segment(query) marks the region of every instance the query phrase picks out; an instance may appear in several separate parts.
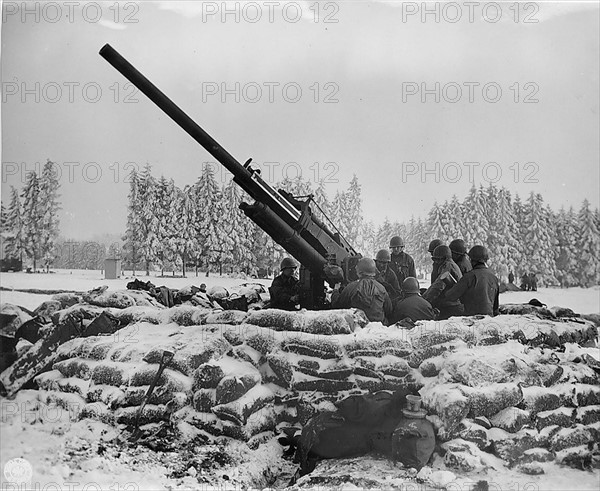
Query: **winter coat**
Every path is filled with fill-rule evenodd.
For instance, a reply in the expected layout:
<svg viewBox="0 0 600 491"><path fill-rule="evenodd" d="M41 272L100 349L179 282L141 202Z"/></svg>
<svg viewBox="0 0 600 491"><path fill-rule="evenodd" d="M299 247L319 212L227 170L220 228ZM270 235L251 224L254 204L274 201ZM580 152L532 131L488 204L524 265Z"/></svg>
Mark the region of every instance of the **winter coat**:
<svg viewBox="0 0 600 491"><path fill-rule="evenodd" d="M416 272L414 260L411 256L404 252L400 252L399 254L391 254L391 261L389 267L393 270L397 277L400 286L407 277L416 277Z"/></svg>
<svg viewBox="0 0 600 491"><path fill-rule="evenodd" d="M271 301L271 307L284 310L296 310L296 305L291 299L291 297L298 294L299 288L299 281L293 276L286 277L282 273L279 276L275 277L270 288L269 289Z"/></svg>
<svg viewBox="0 0 600 491"><path fill-rule="evenodd" d="M383 322L391 317L392 311L392 304L389 296L384 286L375 279L376 278L368 277L350 282L339 294L336 290L332 296L332 307L337 309L352 308L360 309L364 311L370 322Z"/></svg>
<svg viewBox="0 0 600 491"><path fill-rule="evenodd" d="M460 299L464 306L465 310L465 315L498 315L499 301L499 279L483 264L476 264L473 269L462 277L454 287L445 292L445 298L450 301Z"/></svg>
<svg viewBox="0 0 600 491"><path fill-rule="evenodd" d="M396 275L392 269L388 266L384 272L379 271L375 277L376 280L384 286L390 298L393 302L400 297L401 289Z"/></svg>
<svg viewBox="0 0 600 491"><path fill-rule="evenodd" d="M433 308L429 302L423 298L417 293L410 293L405 295L405 298L397 303L391 318L391 323L394 323L408 317L415 322L419 320L432 320L436 317Z"/></svg>

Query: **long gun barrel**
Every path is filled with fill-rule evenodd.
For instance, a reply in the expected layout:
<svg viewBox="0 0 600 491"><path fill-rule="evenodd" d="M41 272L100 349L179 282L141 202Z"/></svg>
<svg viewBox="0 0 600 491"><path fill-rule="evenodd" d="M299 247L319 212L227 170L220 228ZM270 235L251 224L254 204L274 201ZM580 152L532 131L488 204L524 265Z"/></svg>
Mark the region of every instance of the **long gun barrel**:
<svg viewBox="0 0 600 491"><path fill-rule="evenodd" d="M250 160L242 165L170 99L113 48L107 43L98 53L133 84L227 169L233 174L234 181L249 195L256 201L253 205L242 203L240 207L254 222L310 271L310 292L303 302L305 307L314 308L321 302L314 297L320 297L323 286L323 267L330 262L341 263L349 258L358 256L356 252L339 234L334 233L313 215L307 206L302 206L301 202L294 202L273 188L260 177L259 173L250 167Z"/></svg>

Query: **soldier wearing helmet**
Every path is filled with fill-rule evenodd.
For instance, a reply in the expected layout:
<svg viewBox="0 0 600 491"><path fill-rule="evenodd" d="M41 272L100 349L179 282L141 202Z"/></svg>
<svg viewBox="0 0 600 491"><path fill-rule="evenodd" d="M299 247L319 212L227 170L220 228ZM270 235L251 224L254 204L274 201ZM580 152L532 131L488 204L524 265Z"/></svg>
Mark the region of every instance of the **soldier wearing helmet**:
<svg viewBox="0 0 600 491"><path fill-rule="evenodd" d="M357 262L356 269L359 279L348 284L340 293L339 290L334 290L332 297L332 304L333 308L355 308L363 310L369 321L386 323L392 313L392 304L389 296L384 286L379 283L375 278L377 272L377 268L374 260L369 258L362 258Z"/></svg>
<svg viewBox="0 0 600 491"><path fill-rule="evenodd" d="M437 264L433 259L433 255L434 251L439 245L443 245L443 241L439 239L433 239L430 243L428 248L428 252L429 252L432 258L433 264L430 283L433 284L433 283L439 274L437 270Z"/></svg>
<svg viewBox="0 0 600 491"><path fill-rule="evenodd" d="M465 310L465 315L498 315L499 299L499 280L488 268L486 263L489 259L489 254L486 248L481 245L476 245L471 248L468 253L470 260L473 265L473 269L465 274L458 282L458 283L446 292L446 298L450 300L454 299L456 300L460 299L464 306Z"/></svg>
<svg viewBox="0 0 600 491"><path fill-rule="evenodd" d="M375 277L386 289L393 304L400 297L401 289L396 275L392 269L390 268L391 256L388 250L384 249L378 251L375 258L375 262L377 267L377 273Z"/></svg>
<svg viewBox="0 0 600 491"><path fill-rule="evenodd" d="M402 320L408 317L414 322L421 320L433 320L435 317L435 313L431 304L420 295L419 283L417 279L413 277L409 277L404 280L402 287L404 294L404 298L397 303L392 314L391 322L394 323Z"/></svg>
<svg viewBox="0 0 600 491"><path fill-rule="evenodd" d="M452 253L452 257L453 261L457 264L463 275L468 271L472 270L472 266L467 254L466 242L462 239L455 239L448 245Z"/></svg>
<svg viewBox="0 0 600 491"><path fill-rule="evenodd" d="M295 275L298 265L294 259L290 257L286 257L282 261L280 266L281 274L275 277L269 290L271 299L271 307L284 310L297 310L297 306L299 302L299 282Z"/></svg>
<svg viewBox="0 0 600 491"><path fill-rule="evenodd" d="M391 259L390 266L396 275L400 285L408 276L416 277L415 263L412 257L406 253L404 251L405 244L402 238L398 236L393 236L390 241L389 247L391 251Z"/></svg>
<svg viewBox="0 0 600 491"><path fill-rule="evenodd" d="M452 259L452 254L450 248L445 245L438 245L435 249L432 257L438 277L433 278L432 286L424 293L424 298L431 303L433 307L439 310L438 319L447 319L452 316L463 315L464 309L461 303L457 299L449 300L445 294L445 285L436 282L437 278L446 272L448 280L456 284L462 277L462 274L459 268Z"/></svg>

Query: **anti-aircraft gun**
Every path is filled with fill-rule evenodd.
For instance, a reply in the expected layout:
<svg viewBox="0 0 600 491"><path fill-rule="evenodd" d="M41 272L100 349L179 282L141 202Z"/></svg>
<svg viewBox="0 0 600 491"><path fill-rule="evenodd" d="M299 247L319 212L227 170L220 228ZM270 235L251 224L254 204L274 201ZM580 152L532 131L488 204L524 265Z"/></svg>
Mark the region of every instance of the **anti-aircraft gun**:
<svg viewBox="0 0 600 491"><path fill-rule="evenodd" d="M300 273L300 306L309 309L318 309L326 307L325 294L325 280L332 284L340 280L329 273L337 269L330 267L335 265L342 268L346 282L355 278L355 264L361 256L338 232L334 232L313 213L310 204L312 198L298 199L283 190L276 190L260 177L260 172L252 167L250 158L242 165L151 82L113 48L107 43L98 53L123 75L204 148L229 171L233 174L233 180L251 197L256 201L252 204L241 203L240 207L246 215L301 264Z"/></svg>

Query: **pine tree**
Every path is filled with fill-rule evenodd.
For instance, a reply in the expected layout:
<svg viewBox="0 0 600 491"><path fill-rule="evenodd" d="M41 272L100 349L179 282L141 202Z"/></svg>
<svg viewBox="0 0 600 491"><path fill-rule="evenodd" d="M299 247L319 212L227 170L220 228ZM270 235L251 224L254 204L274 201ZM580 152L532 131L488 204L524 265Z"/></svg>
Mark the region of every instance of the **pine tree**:
<svg viewBox="0 0 600 491"><path fill-rule="evenodd" d="M217 264L221 273L222 271L222 257L224 250L225 234L223 216L223 207L222 194L215 179L213 170L211 166L205 166L200 177L196 183L194 191L197 211L196 224L196 235L197 239L202 245L202 257L204 257L209 268L211 264Z"/></svg>
<svg viewBox="0 0 600 491"><path fill-rule="evenodd" d="M314 193L313 199L315 203L318 207L313 206L313 213L322 221L329 226L328 220L331 219L331 214L330 210L331 206L326 192L324 180L320 180L319 184Z"/></svg>
<svg viewBox="0 0 600 491"><path fill-rule="evenodd" d="M345 212L343 218L346 230L345 239L351 244L355 244L359 241L359 237L362 226L362 202L361 193L362 191L356 175L353 175L348 190L345 194Z"/></svg>
<svg viewBox="0 0 600 491"><path fill-rule="evenodd" d="M157 219L154 213L155 208L151 204L155 202L156 196L156 180L151 174L151 166L147 163L143 172L138 181L137 196L139 202L136 207L138 212L139 226L139 253L144 264L146 276L149 276L151 265L155 262L157 255L157 238L155 232Z"/></svg>
<svg viewBox="0 0 600 491"><path fill-rule="evenodd" d="M437 238L443 241L443 242L447 242L447 237L448 235L444 227L443 222L444 221L443 212L440 206L435 201L433 206L429 212L427 222L428 235L429 235L428 239L431 240Z"/></svg>
<svg viewBox="0 0 600 491"><path fill-rule="evenodd" d="M393 235L392 225L388 217L386 216L383 223L379 227L376 234L375 239L375 247L374 252L375 252L381 249L388 248L389 242Z"/></svg>
<svg viewBox="0 0 600 491"><path fill-rule="evenodd" d="M346 218L347 214L346 211L347 207L346 202L346 197L345 193L337 190L331 206L331 219L334 224L339 232L343 237L347 237L348 233L348 227L346 222Z"/></svg>
<svg viewBox="0 0 600 491"><path fill-rule="evenodd" d="M487 244L489 225L486 216L485 197L482 188L478 189L473 185L463 203L463 208L465 211L465 235L464 240L471 245L482 244Z"/></svg>
<svg viewBox="0 0 600 491"><path fill-rule="evenodd" d="M59 196L58 194L59 184L56 172L54 168L55 164L48 159L42 170L40 181L39 203L42 208L41 213L41 220L39 224L41 238L40 253L48 272L56 253L54 249L59 232L59 224L58 211L60 208L58 200Z"/></svg>
<svg viewBox="0 0 600 491"><path fill-rule="evenodd" d="M36 173L33 171L27 175L27 181L22 192L23 205L22 212L23 234L23 241L24 251L26 255L32 261L34 273L37 269L37 262L41 257L41 228L37 225L42 221L43 215L43 208L40 202L40 183Z"/></svg>
<svg viewBox="0 0 600 491"><path fill-rule="evenodd" d="M18 191L11 185L11 197L8 209L6 213L5 232L6 236L5 241L5 252L8 258L17 258L22 261L25 250L24 229L22 213L22 207Z"/></svg>
<svg viewBox="0 0 600 491"><path fill-rule="evenodd" d="M531 193L524 207L524 225L525 229L524 246L525 254L527 261L528 270L538 274L538 278L542 285L554 284L558 283L554 275L555 271L554 253L556 240L551 225L550 216L547 209L544 205L542 195Z"/></svg>
<svg viewBox="0 0 600 491"><path fill-rule="evenodd" d="M578 284L578 264L577 260L578 256L577 249L577 222L572 206L567 213L562 206L556 217L555 222L555 226L557 237L557 249L555 258L557 275L561 287L566 287L573 286Z"/></svg>
<svg viewBox="0 0 600 491"><path fill-rule="evenodd" d="M122 239L124 243L123 247L124 255L124 263L128 264L132 269L132 273L135 277L136 265L142 258L140 253L142 240L141 219L141 208L145 204L140 200L139 187L140 179L135 169L133 169L129 177L130 188L128 198L128 211L126 229L125 234Z"/></svg>
<svg viewBox="0 0 600 491"><path fill-rule="evenodd" d="M589 287L597 284L599 273L600 240L599 233L596 223L596 217L594 213L590 208L589 201L585 199L578 214L577 233L578 271L579 284L585 287Z"/></svg>
<svg viewBox="0 0 600 491"><path fill-rule="evenodd" d="M172 268L176 256L175 245L173 239L175 234L173 231L174 225L173 214L173 201L175 198L175 193L173 181L168 181L162 174L160 178L155 184L154 195L154 199L148 204L151 209L153 227L152 232L156 240L154 250L156 258L160 264L161 270L161 275L164 275L164 270L168 267Z"/></svg>
<svg viewBox="0 0 600 491"><path fill-rule="evenodd" d="M248 274L253 272L256 268L251 250L252 244L251 229L248 225L248 219L239 208L242 198L242 193L237 185L232 179L223 190L224 200L224 229L225 233L224 238L224 258L231 266L232 272L244 271Z"/></svg>
<svg viewBox="0 0 600 491"><path fill-rule="evenodd" d="M464 237L466 228L464 218L465 213L462 205L459 201L456 195L453 195L451 200L448 204L447 208L445 208L444 213L447 217L447 224L445 228L449 238L451 240Z"/></svg>

